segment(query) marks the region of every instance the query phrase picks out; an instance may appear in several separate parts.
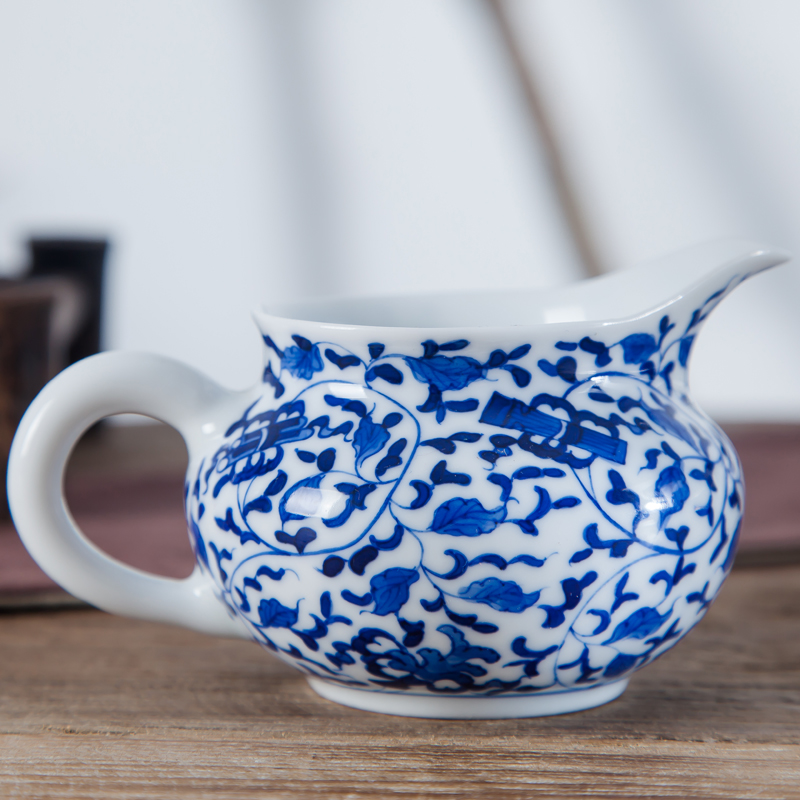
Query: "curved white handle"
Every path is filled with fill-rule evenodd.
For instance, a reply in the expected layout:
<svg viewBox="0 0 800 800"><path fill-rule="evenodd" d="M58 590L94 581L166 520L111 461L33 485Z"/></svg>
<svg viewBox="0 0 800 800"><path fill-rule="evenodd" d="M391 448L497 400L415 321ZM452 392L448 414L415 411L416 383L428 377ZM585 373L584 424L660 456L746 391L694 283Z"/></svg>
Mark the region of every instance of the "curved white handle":
<svg viewBox="0 0 800 800"><path fill-rule="evenodd" d="M109 612L153 621L166 622L217 635L249 637L244 624L217 598L212 580L197 568L189 578L182 580L161 577L128 566L102 552L80 532L65 505L62 490L64 468L73 446L85 430L105 416L128 412L149 415L175 427L184 437L191 457L194 444L204 438L202 432L239 394L229 392L188 366L166 358L142 353L114 352L87 358L61 373L42 390L25 414L14 439L9 460L8 496L14 522L27 549L46 574L75 596Z"/></svg>

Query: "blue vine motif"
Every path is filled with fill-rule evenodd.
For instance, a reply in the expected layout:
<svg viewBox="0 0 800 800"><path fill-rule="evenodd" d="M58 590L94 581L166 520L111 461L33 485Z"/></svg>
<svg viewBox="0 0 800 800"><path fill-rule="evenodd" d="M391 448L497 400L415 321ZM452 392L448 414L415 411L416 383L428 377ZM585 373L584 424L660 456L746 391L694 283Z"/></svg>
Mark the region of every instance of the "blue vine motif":
<svg viewBox="0 0 800 800"><path fill-rule="evenodd" d="M256 639L310 674L349 685L394 691L484 695L556 691L618 680L658 656L702 617L730 568L742 515L740 466L725 437L687 400L685 372L697 329L725 291L714 294L684 322L663 314L652 330L631 330L615 342L596 332L575 340L543 341L488 351L466 339L422 341L415 352L395 352L381 341L350 348L292 333L278 343L264 332L267 357L262 393L230 425L218 450L195 465L186 503L190 530L200 567L212 574L224 599L248 624Z"/></svg>

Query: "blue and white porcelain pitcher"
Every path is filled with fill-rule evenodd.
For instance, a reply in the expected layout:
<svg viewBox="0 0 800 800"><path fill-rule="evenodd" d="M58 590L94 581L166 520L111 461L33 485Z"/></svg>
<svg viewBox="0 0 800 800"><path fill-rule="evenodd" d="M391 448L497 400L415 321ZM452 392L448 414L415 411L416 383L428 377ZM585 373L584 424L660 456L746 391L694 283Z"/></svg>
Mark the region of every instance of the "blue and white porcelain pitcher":
<svg viewBox="0 0 800 800"><path fill-rule="evenodd" d="M745 278L787 260L786 254L746 242L705 245L643 268L546 291L317 301L277 307L257 315L266 359L262 383L245 392L229 392L186 366L152 354L112 353L89 358L56 377L32 404L16 434L9 473L9 496L20 536L45 572L76 596L111 612L182 625L213 634L251 637L306 674L313 689L328 699L363 709L410 716L493 718L565 713L606 703L622 693L631 674L670 648L701 619L732 565L742 515L743 487L740 466L730 442L688 397L687 370L693 342L713 308ZM79 435L101 417L123 411L151 415L179 429L191 454L185 494L188 528L197 558L195 574L182 582L140 572L107 556L81 535L65 506L61 490L64 464Z"/></svg>

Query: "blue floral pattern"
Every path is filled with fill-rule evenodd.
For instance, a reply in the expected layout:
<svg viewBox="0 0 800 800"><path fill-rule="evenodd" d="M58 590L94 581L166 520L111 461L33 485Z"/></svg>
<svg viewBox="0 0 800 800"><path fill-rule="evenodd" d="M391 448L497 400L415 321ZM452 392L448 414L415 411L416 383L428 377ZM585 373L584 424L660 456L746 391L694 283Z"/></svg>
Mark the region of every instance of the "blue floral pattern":
<svg viewBox="0 0 800 800"><path fill-rule="evenodd" d="M247 622L256 640L311 675L352 686L417 693L488 695L556 691L618 680L665 652L703 616L731 566L743 512L740 464L726 438L686 397L686 368L696 331L728 286L685 319L657 316L651 329L630 331L614 342L598 331L574 340L523 342L487 351L466 339L426 340L406 353L379 341L356 347L311 340L298 332L277 343L264 331L267 358L262 395L231 423L218 450L195 467L187 492L187 512L198 563L214 577L224 601Z"/></svg>

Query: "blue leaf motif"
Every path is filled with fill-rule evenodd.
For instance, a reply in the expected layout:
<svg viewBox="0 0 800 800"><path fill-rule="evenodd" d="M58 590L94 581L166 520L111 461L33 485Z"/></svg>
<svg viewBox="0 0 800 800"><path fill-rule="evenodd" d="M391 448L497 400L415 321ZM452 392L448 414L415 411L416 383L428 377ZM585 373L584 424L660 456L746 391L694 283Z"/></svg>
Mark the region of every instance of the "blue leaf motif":
<svg viewBox="0 0 800 800"><path fill-rule="evenodd" d="M508 501L511 495L512 487L512 480L505 476L499 473L495 473L489 476L488 481L500 487L501 489L500 502L505 503Z"/></svg>
<svg viewBox="0 0 800 800"><path fill-rule="evenodd" d="M326 577L334 577L340 573L345 565L345 561L340 556L332 555L327 557L323 563L322 572Z"/></svg>
<svg viewBox="0 0 800 800"><path fill-rule="evenodd" d="M593 551L591 547L577 552L573 554L569 560L570 565L579 563L585 560L591 556Z"/></svg>
<svg viewBox="0 0 800 800"><path fill-rule="evenodd" d="M611 361L607 346L601 342L593 340L589 337L585 337L579 341L579 348L596 356L595 361L596 366L601 367L608 365Z"/></svg>
<svg viewBox="0 0 800 800"><path fill-rule="evenodd" d="M574 358L570 357L562 357L556 364L555 368L558 375L560 377L568 383L574 383L576 380L576 376L577 364Z"/></svg>
<svg viewBox="0 0 800 800"><path fill-rule="evenodd" d="M356 595L349 590L346 589L341 591L341 596L348 602L355 605L363 607L369 605L373 600L371 593L366 593L365 595L361 596Z"/></svg>
<svg viewBox="0 0 800 800"><path fill-rule="evenodd" d="M614 614L619 607L625 603L639 599L639 594L635 592L624 592L630 574L627 571L624 576L618 581L615 587L615 600L610 613Z"/></svg>
<svg viewBox="0 0 800 800"><path fill-rule="evenodd" d="M267 364L263 372L262 381L272 386L274 390L274 395L275 399L280 398L285 392L285 388L283 385L274 374L270 364Z"/></svg>
<svg viewBox="0 0 800 800"><path fill-rule="evenodd" d="M628 548L633 544L634 539L601 540L598 534L598 528L597 523L590 523L584 530L583 537L587 544L594 549L609 549L611 558L625 558ZM569 563L577 562L584 559L573 556Z"/></svg>
<svg viewBox="0 0 800 800"><path fill-rule="evenodd" d="M261 624L263 627L288 628L296 624L298 617L298 612L297 608L293 609L284 606L274 598L260 600L258 609Z"/></svg>
<svg viewBox="0 0 800 800"><path fill-rule="evenodd" d="M393 366L389 364L379 364L367 371L364 378L368 381L372 381L376 378L380 378L392 384L397 385L403 383L403 376L401 372Z"/></svg>
<svg viewBox="0 0 800 800"><path fill-rule="evenodd" d="M645 469L650 470L655 469L659 457L662 453L661 449L657 449L648 449L645 454L647 461L646 466L640 468L640 471L645 470Z"/></svg>
<svg viewBox="0 0 800 800"><path fill-rule="evenodd" d="M356 463L359 468L367 458L381 451L391 435L382 425L373 422L370 418L365 416L360 421L353 438L353 446L356 452L357 459Z"/></svg>
<svg viewBox="0 0 800 800"><path fill-rule="evenodd" d="M358 575L363 575L365 570L369 563L376 559L378 555L378 549L371 545L367 545L359 550L351 556L348 562L351 570Z"/></svg>
<svg viewBox="0 0 800 800"><path fill-rule="evenodd" d="M422 507L427 504L432 494L432 487L420 480L414 480L409 483L415 490L417 494L416 498L410 504L409 508L414 510Z"/></svg>
<svg viewBox="0 0 800 800"><path fill-rule="evenodd" d="M444 405L447 410L462 413L474 411L478 408L479 402L477 399L472 398L467 400L459 401L454 400L445 402Z"/></svg>
<svg viewBox="0 0 800 800"><path fill-rule="evenodd" d="M209 566L207 552L204 541L197 523L192 519L190 522L190 529L193 536L195 547L195 552L198 559L207 567Z"/></svg>
<svg viewBox="0 0 800 800"><path fill-rule="evenodd" d="M597 388L593 388L589 393L589 397L596 402L607 403L615 403L614 399L610 396Z"/></svg>
<svg viewBox="0 0 800 800"><path fill-rule="evenodd" d="M318 347L303 339L303 342L309 344L309 349L297 346L288 347L284 352L281 362L282 367L288 370L292 376L305 380L312 378L315 372L320 372L325 368ZM298 339L302 337L294 337Z"/></svg>
<svg viewBox="0 0 800 800"><path fill-rule="evenodd" d="M370 493L376 489L376 485L372 483L367 483L360 486L349 482L343 482L335 484L335 488L340 492L348 497L345 507L335 518L325 518L322 520L324 525L329 528L335 528L340 527L345 524L350 517L354 510L366 510L366 499Z"/></svg>
<svg viewBox="0 0 800 800"><path fill-rule="evenodd" d="M325 474L321 473L301 480L294 484L283 496L279 505L279 512L283 524L291 520L305 519L305 515L291 512L287 510L286 506L292 496L299 491L301 497L305 494L305 490L312 490L309 493L309 506L313 505L315 495L310 493L314 490L318 490L320 484Z"/></svg>
<svg viewBox="0 0 800 800"><path fill-rule="evenodd" d="M617 625L611 637L602 644L609 645L624 639L636 639L643 640L658 630L662 625L672 614L671 609L662 615L655 608L643 607L634 612L622 622Z"/></svg>
<svg viewBox="0 0 800 800"><path fill-rule="evenodd" d="M336 452L334 448L329 448L320 453L317 459L317 467L322 472L329 472L332 468L335 462Z"/></svg>
<svg viewBox="0 0 800 800"><path fill-rule="evenodd" d="M661 471L655 485L656 494L669 505L662 505L660 513L660 526L663 526L668 517L682 509L689 496L689 489L683 471L676 463Z"/></svg>
<svg viewBox="0 0 800 800"><path fill-rule="evenodd" d="M291 337L299 348L304 351L310 352L313 347L312 343L308 339L296 334Z"/></svg>
<svg viewBox="0 0 800 800"><path fill-rule="evenodd" d="M492 531L506 518L506 510L504 506L493 509L485 509L477 499L471 498L467 499L455 497L438 506L434 514L431 529L439 533L456 536L464 536L475 537Z"/></svg>
<svg viewBox="0 0 800 800"><path fill-rule="evenodd" d="M441 392L448 390L461 390L473 382L483 377L484 371L482 365L473 358L462 356L450 357L437 355L430 358L421 358L405 357L406 361L417 380L434 386Z"/></svg>
<svg viewBox="0 0 800 800"><path fill-rule="evenodd" d="M459 551L452 549L446 549L445 555L451 556L455 562L452 568L446 573L437 573L429 569L427 573L446 580L452 580L462 576L466 571L468 564L468 560L464 554Z"/></svg>
<svg viewBox="0 0 800 800"><path fill-rule="evenodd" d="M594 636L598 635L606 630L610 624L611 617L609 613L603 610L597 609L591 609L586 613L594 615L600 618L595 630L589 635Z"/></svg>
<svg viewBox="0 0 800 800"><path fill-rule="evenodd" d="M679 362L682 367L686 367L694 340L694 336L692 335L681 339L679 350Z"/></svg>
<svg viewBox="0 0 800 800"><path fill-rule="evenodd" d="M356 356L352 354L340 355L331 349L329 348L325 350L325 357L337 366L341 371L351 366L358 366L362 361Z"/></svg>
<svg viewBox="0 0 800 800"><path fill-rule="evenodd" d="M381 459L376 468L375 471L376 478L380 479L388 471L402 464L402 459L394 455L388 455Z"/></svg>
<svg viewBox="0 0 800 800"><path fill-rule="evenodd" d="M381 573L372 577L370 586L375 604L374 613L380 616L384 616L397 612L409 599L410 585L419 580L419 574L417 569L395 568L388 569Z"/></svg>
<svg viewBox="0 0 800 800"><path fill-rule="evenodd" d="M684 525L677 529L668 528L664 531L668 540L676 542L679 549L683 550L684 542L689 533L689 527ZM713 525L713 520L709 524Z"/></svg>
<svg viewBox="0 0 800 800"><path fill-rule="evenodd" d="M652 354L658 350L658 346L653 336L649 334L638 333L630 335L621 340L624 362L630 364L641 364L648 360Z"/></svg>
<svg viewBox="0 0 800 800"><path fill-rule="evenodd" d="M452 473L448 471L446 461L442 460L436 464L430 474L430 479L434 485L452 484L463 485L469 485L471 482L471 478L468 474L462 473Z"/></svg>
<svg viewBox="0 0 800 800"><path fill-rule="evenodd" d="M624 479L620 473L613 469L608 471L608 476L613 488L606 493L606 498L611 504L618 505L631 504L637 512L633 521L633 530L635 531L638 524L641 519L648 516L647 512L641 509L640 504L640 499L637 493L627 488Z"/></svg>
<svg viewBox="0 0 800 800"><path fill-rule="evenodd" d="M432 340L427 340L422 343L424 351L424 358L432 358L438 351L455 351L463 349L469 346L469 341L464 339L450 341L440 345Z"/></svg>
<svg viewBox="0 0 800 800"><path fill-rule="evenodd" d="M485 604L496 610L506 612L519 613L535 604L539 600L540 591L525 594L517 583L510 581L503 581L491 576L481 580L472 582L469 586L460 589L459 594L462 598Z"/></svg>
<svg viewBox="0 0 800 800"><path fill-rule="evenodd" d="M425 599L420 599L420 604L426 611L433 612L440 610L444 605L444 597L441 591L436 600L432 601L429 601Z"/></svg>
<svg viewBox="0 0 800 800"><path fill-rule="evenodd" d="M323 617L327 619L331 616L332 610L332 603L331 599L330 592L326 591L321 595L320 600L320 610Z"/></svg>
<svg viewBox="0 0 800 800"><path fill-rule="evenodd" d="M557 509L570 508L576 506L580 504L580 499L572 496L568 496L553 502L553 508Z"/></svg>
<svg viewBox="0 0 800 800"><path fill-rule="evenodd" d="M569 578L561 581L561 585L564 595L564 603L559 606L541 605L548 615L543 628L556 628L565 622L566 617L565 612L576 608L581 600L583 591L599 577L595 571L589 571L579 580L575 578Z"/></svg>
<svg viewBox="0 0 800 800"><path fill-rule="evenodd" d="M531 375L529 371L517 366L507 366L503 368L510 372L516 385L521 388L528 386L531 380Z"/></svg>
<svg viewBox="0 0 800 800"><path fill-rule="evenodd" d="M536 508L523 520L513 520L520 528L524 532L536 536L539 534L535 522L547 515L553 506L549 493L547 490L539 486L534 487L539 499Z"/></svg>
<svg viewBox="0 0 800 800"><path fill-rule="evenodd" d="M456 444L448 438L435 438L420 442L420 446L428 446L436 449L443 454L450 455L456 451Z"/></svg>
<svg viewBox="0 0 800 800"><path fill-rule="evenodd" d="M355 400L349 400L345 398L341 398L331 395L325 395L324 400L328 405L341 407L346 411L353 413L362 418L367 415L366 406L361 401ZM327 416L321 419L327 419Z"/></svg>
<svg viewBox="0 0 800 800"><path fill-rule="evenodd" d="M489 563L501 570L507 569L508 563L504 557L489 552L488 554L483 554L472 559L468 564L472 566L483 563Z"/></svg>
<svg viewBox="0 0 800 800"><path fill-rule="evenodd" d="M266 345L275 351L279 358L283 358L283 352L268 335L263 335L262 338Z"/></svg>
<svg viewBox="0 0 800 800"><path fill-rule="evenodd" d="M231 532L239 536L241 544L244 544L250 541L263 542L258 536L249 529L243 530L239 528L234 519L232 509L228 507L225 518L215 517L216 524L222 531Z"/></svg>
<svg viewBox="0 0 800 800"><path fill-rule="evenodd" d="M577 361L572 357L563 357L554 365L545 359L539 359L537 366L546 374L552 377L558 376L568 383L576 383Z"/></svg>
<svg viewBox="0 0 800 800"><path fill-rule="evenodd" d="M405 437L397 440L389 447L388 454L381 459L377 466L375 471L376 477L380 478L389 470L402 464L402 459L400 456L407 444ZM384 420L383 427L386 427L386 420ZM400 417L399 413L398 415L388 415Z"/></svg>
<svg viewBox="0 0 800 800"><path fill-rule="evenodd" d="M302 554L306 546L317 538L317 533L312 529L307 527L303 527L298 530L296 535L292 536L283 531L275 531L275 538L278 542L289 545L294 546L298 553Z"/></svg>
<svg viewBox="0 0 800 800"><path fill-rule="evenodd" d="M618 653L616 657L609 663L604 672L604 677L614 678L632 669L636 664L639 657L622 653Z"/></svg>
<svg viewBox="0 0 800 800"><path fill-rule="evenodd" d="M662 378L666 384L668 393L671 394L672 392L672 387L671 380L670 376L673 370L675 365L673 361L671 361L658 373Z"/></svg>
<svg viewBox="0 0 800 800"><path fill-rule="evenodd" d="M438 349L442 351L455 351L460 350L465 348L469 345L469 341L464 339L459 339L438 345Z"/></svg>
<svg viewBox="0 0 800 800"><path fill-rule="evenodd" d="M540 359L537 364L539 368L549 376L554 377L557 375L556 367L551 364L548 360L544 359Z"/></svg>
<svg viewBox="0 0 800 800"><path fill-rule="evenodd" d="M414 647L418 646L424 637L424 632L425 626L424 621L410 621L402 618L397 618L401 627L406 633L403 639L403 645L407 647Z"/></svg>
<svg viewBox="0 0 800 800"><path fill-rule="evenodd" d="M405 530L402 525L396 524L392 535L387 539L377 539L374 535L370 535L370 542L380 550L389 551L396 549L402 541Z"/></svg>

